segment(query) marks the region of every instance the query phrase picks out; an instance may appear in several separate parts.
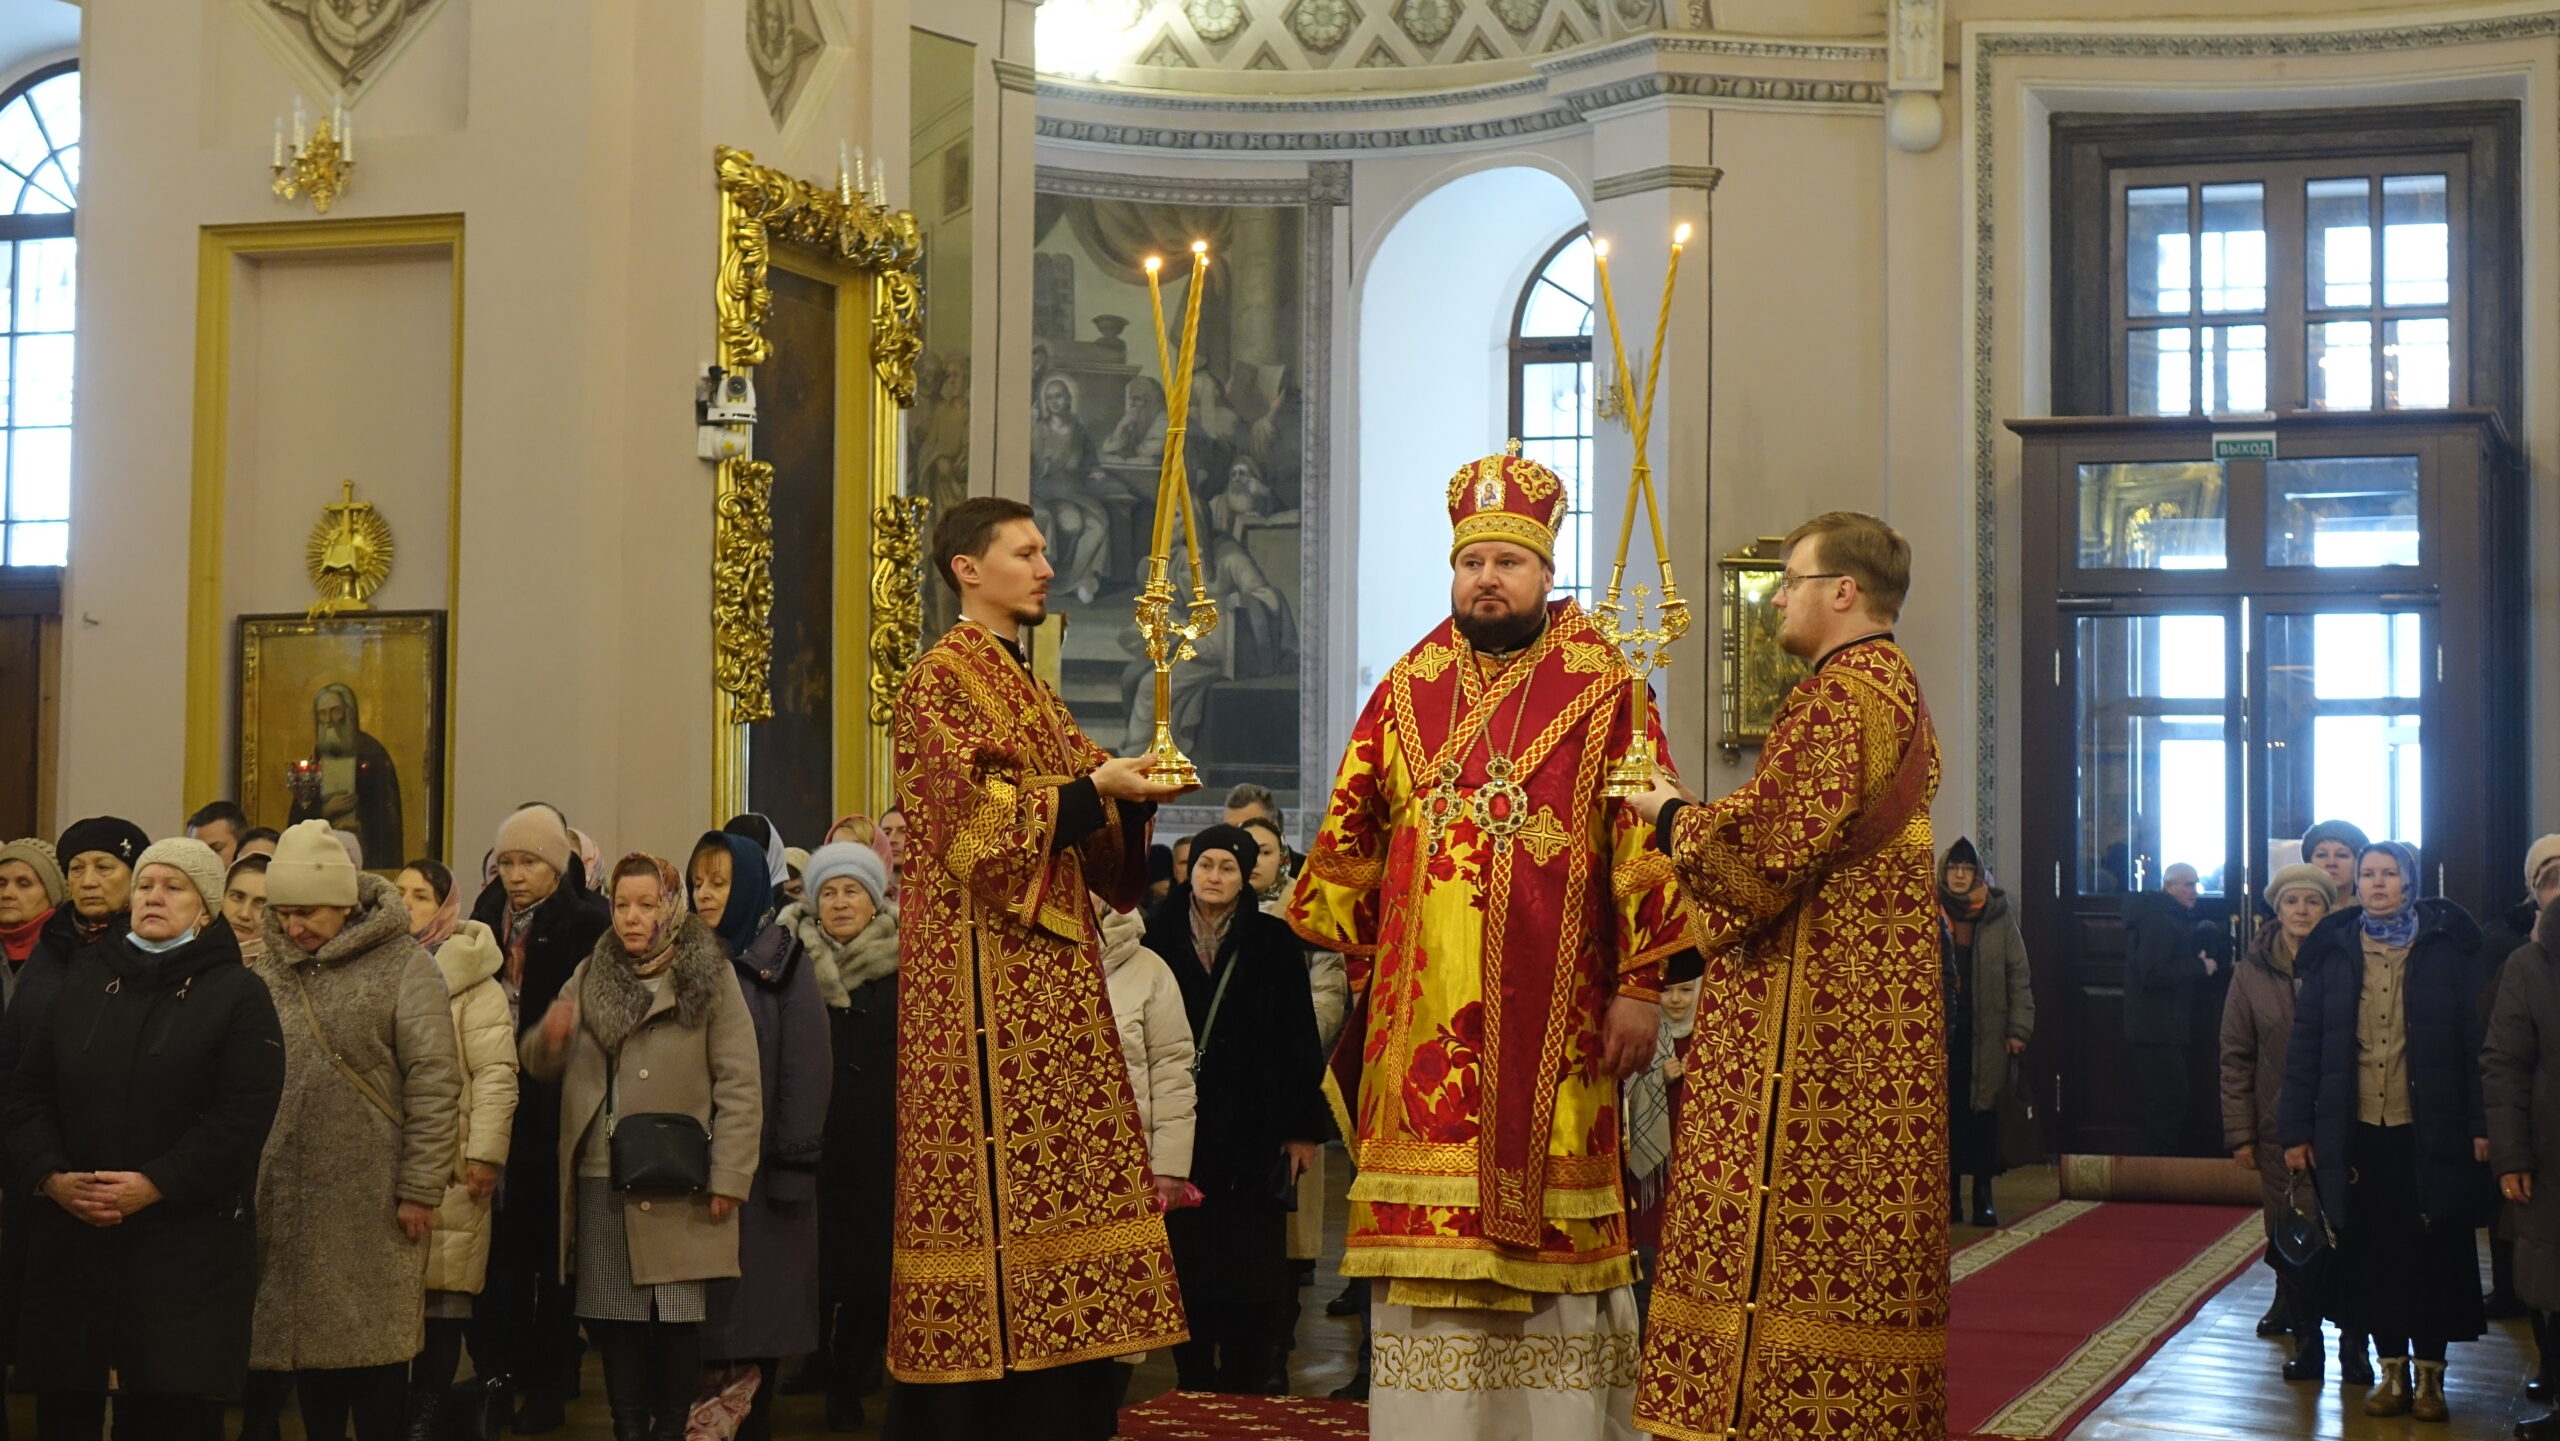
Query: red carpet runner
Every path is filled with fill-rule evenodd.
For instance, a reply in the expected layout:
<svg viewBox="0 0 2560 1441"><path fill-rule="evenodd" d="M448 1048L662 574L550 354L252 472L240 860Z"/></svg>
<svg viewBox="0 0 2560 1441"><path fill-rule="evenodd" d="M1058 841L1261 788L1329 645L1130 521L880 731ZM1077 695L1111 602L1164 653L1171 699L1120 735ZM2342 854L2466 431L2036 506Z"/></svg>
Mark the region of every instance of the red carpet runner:
<svg viewBox="0 0 2560 1441"><path fill-rule="evenodd" d="M2255 1207L2063 1201L1953 1254L1949 1340L1949 1436L1956 1438L2048 1438L2064 1436L2201 1307L2202 1303L2256 1259L2263 1245L2263 1226Z"/></svg>
<svg viewBox="0 0 2560 1441"><path fill-rule="evenodd" d="M1246 1396L1175 1391L1120 1411L1118 1435L1125 1441L1285 1441L1368 1441L1367 1407L1363 1403L1310 1398Z"/></svg>

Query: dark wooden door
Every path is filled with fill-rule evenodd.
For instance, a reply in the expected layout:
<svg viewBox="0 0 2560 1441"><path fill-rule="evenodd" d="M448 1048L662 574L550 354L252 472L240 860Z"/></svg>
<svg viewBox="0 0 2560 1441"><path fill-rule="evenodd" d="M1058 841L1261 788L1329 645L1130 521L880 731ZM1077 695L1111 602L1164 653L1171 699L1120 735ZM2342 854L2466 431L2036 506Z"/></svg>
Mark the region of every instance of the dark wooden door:
<svg viewBox="0 0 2560 1441"><path fill-rule="evenodd" d="M0 838L50 834L45 827L46 772L50 765L55 663L49 652L59 634L60 570L51 568L0 568Z"/></svg>
<svg viewBox="0 0 2560 1441"><path fill-rule="evenodd" d="M2021 856L2007 858L2035 973L2040 1025L2028 1072L2050 1095L2056 1149L2115 1154L2136 1149L2144 1103L2124 1037L2126 909L2180 861L2198 869L2203 913L2236 955L2257 926L2260 890L2313 822L2336 817L2418 847L2426 893L2447 895L2476 912L2508 898L2523 831L2519 794L2476 758L2510 753L2521 716L2519 608L2499 603L2517 572L2514 471L2494 418L2476 411L2284 418L2276 423L2278 458L2215 461L2210 421L2075 419L2016 423L2026 442ZM2218 1154L2218 1017L2231 975L2227 964L2188 995L2184 1153Z"/></svg>

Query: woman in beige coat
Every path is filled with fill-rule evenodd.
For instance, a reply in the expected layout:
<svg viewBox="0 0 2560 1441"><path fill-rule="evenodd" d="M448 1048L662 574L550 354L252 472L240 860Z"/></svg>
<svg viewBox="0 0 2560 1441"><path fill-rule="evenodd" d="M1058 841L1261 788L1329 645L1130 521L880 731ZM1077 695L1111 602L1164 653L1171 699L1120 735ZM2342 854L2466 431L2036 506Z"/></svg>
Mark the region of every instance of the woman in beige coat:
<svg viewBox="0 0 2560 1441"><path fill-rule="evenodd" d="M563 1273L575 1280L575 1309L601 1350L616 1441L681 1441L701 1374L700 1325L706 1314L706 1281L739 1275L737 1208L750 1189L762 1142L758 1043L734 971L717 937L683 908L683 887L669 861L635 853L616 863L611 876L612 927L521 1044L527 1074L560 1085L559 1166ZM689 1196L614 1189L609 1139L617 1118L653 1113L690 1114L709 1134L709 1189Z"/></svg>
<svg viewBox="0 0 2560 1441"><path fill-rule="evenodd" d="M295 1375L306 1435L335 1441L351 1413L358 1441L397 1435L410 1363L421 1348L426 1239L455 1163L461 1073L445 985L429 955L410 937L407 913L389 883L355 869L323 820L288 829L269 868L263 952L254 966L275 998L285 1053L286 1088L263 1154L256 1196L259 1272L250 1364L254 1371Z"/></svg>
<svg viewBox="0 0 2560 1441"><path fill-rule="evenodd" d="M498 977L505 955L488 925L460 918L460 893L449 870L431 858L411 861L395 882L411 924L411 936L430 952L445 983L464 1075L457 1154L428 1242L425 1345L410 1368L409 1431L414 1437L426 1435L438 1404L454 1382L476 1297L483 1289L490 1249L492 1203L508 1154L518 1093L515 1025L509 1000ZM475 1370L489 1385L475 1384L480 1392L506 1384L489 1357L475 1356ZM480 1399L479 1411L505 1402L503 1391Z"/></svg>

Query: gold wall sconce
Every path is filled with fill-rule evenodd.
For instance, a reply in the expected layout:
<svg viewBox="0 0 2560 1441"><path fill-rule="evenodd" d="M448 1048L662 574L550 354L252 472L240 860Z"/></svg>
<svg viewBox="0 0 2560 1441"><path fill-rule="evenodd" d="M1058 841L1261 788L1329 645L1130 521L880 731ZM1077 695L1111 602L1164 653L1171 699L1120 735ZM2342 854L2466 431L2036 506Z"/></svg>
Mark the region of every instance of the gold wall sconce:
<svg viewBox="0 0 2560 1441"><path fill-rule="evenodd" d="M303 99L297 95L293 106L291 148L287 150L286 121L281 115L275 120L271 191L280 201L291 202L307 194L316 213L326 215L337 198L348 189L354 164L351 119L342 98L306 137L306 114Z"/></svg>

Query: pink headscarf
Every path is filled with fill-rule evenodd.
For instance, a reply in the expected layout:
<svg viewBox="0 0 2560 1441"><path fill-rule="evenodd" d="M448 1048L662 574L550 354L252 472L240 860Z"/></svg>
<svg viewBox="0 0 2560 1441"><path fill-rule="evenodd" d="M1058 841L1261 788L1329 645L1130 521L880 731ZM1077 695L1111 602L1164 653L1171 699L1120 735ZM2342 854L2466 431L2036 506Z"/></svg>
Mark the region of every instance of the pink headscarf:
<svg viewBox="0 0 2560 1441"><path fill-rule="evenodd" d="M653 867L661 886L662 896L658 919L652 930L645 955L633 956L626 951L626 958L634 970L645 975L656 973L671 951L674 937L687 914L685 884L673 862L652 854L635 852L623 856L611 869L617 873L634 860L644 862ZM610 898L614 884L608 872L606 895ZM616 946L621 946L617 933Z"/></svg>
<svg viewBox="0 0 2560 1441"><path fill-rule="evenodd" d="M456 932L461 916L462 887L457 879L448 889L446 894L424 928L413 933L413 938L431 954Z"/></svg>
<svg viewBox="0 0 2560 1441"><path fill-rule="evenodd" d="M570 827L568 833L579 854L585 874L585 883L591 889L597 888L604 880L601 852L596 842L581 830Z"/></svg>

